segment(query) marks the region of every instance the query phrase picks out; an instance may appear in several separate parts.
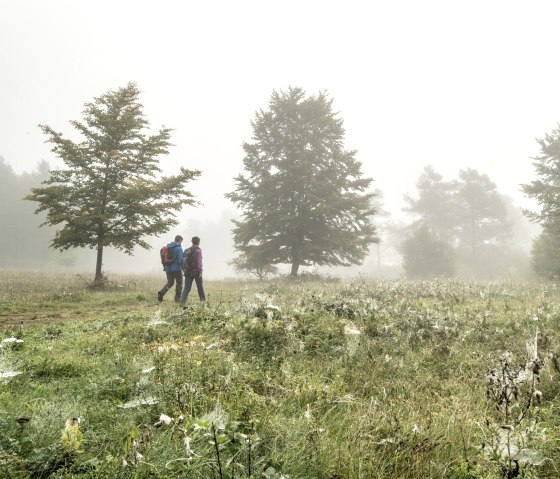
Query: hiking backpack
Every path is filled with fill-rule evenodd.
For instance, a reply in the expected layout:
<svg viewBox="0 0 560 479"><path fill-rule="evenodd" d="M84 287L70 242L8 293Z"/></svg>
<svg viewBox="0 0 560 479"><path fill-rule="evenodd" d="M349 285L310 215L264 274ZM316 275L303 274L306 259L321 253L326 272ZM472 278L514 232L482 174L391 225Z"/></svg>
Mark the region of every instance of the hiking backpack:
<svg viewBox="0 0 560 479"><path fill-rule="evenodd" d="M160 253L161 261L162 265L170 265L174 263L175 261L175 246L171 247L169 247L166 245L161 248Z"/></svg>
<svg viewBox="0 0 560 479"><path fill-rule="evenodd" d="M186 249L183 256L182 265L182 269L190 274L194 274L198 273L198 263L197 259L196 250L194 247L189 247L191 248Z"/></svg>

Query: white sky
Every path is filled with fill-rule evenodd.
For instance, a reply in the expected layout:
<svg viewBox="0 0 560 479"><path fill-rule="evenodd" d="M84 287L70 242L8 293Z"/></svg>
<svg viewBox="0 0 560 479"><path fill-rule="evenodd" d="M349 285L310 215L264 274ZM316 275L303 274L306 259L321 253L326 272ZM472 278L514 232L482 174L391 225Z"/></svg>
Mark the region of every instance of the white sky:
<svg viewBox="0 0 560 479"><path fill-rule="evenodd" d="M459 169L471 166L489 175L503 193L517 197L517 204L524 204L518 185L534 177L530 157L539 153L535 139L554 129L560 120L560 1L445 0L373 1L246 1L0 0L0 154L17 172L30 171L42 158L59 167L37 125L41 122L71 136L70 120L80 119L84 102L133 80L142 90L141 100L153 129L163 125L174 128L172 154L163 164L167 173L176 171L179 165L203 170L203 175L191 188L206 207L185 210L185 217L216 219L230 204L222 195L233 188L232 178L242 171L242 142L251 139L250 121L257 109L266 107L272 90L301 85L309 93L327 89L345 122L348 148L357 149L366 173L385 194L388 209L399 210L404 192L412 192L418 175L428 162L447 178L456 176Z"/></svg>

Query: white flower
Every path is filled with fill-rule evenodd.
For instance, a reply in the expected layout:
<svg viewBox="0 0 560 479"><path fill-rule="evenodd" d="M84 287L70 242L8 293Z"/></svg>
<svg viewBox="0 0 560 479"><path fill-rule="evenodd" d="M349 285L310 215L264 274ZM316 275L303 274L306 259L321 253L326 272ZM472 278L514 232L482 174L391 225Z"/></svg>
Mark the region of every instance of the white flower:
<svg viewBox="0 0 560 479"><path fill-rule="evenodd" d="M164 425L170 425L172 421L172 418L162 413L159 418L159 420L153 425L156 427L158 427Z"/></svg>
<svg viewBox="0 0 560 479"><path fill-rule="evenodd" d="M305 411L304 416L307 420L307 421L311 421L312 420L312 416L310 407L309 403L307 404L306 413Z"/></svg>

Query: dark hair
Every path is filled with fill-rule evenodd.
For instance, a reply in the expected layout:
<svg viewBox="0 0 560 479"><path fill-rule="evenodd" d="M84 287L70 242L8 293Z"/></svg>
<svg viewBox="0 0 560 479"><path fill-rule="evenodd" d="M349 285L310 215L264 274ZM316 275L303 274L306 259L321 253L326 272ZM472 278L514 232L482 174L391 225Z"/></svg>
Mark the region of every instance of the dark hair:
<svg viewBox="0 0 560 479"><path fill-rule="evenodd" d="M183 240L183 237L180 235L176 235L175 240L175 242L178 242Z"/></svg>
<svg viewBox="0 0 560 479"><path fill-rule="evenodd" d="M198 245L200 242L200 238L198 236L194 236L193 238L192 236L192 244L194 245Z"/></svg>

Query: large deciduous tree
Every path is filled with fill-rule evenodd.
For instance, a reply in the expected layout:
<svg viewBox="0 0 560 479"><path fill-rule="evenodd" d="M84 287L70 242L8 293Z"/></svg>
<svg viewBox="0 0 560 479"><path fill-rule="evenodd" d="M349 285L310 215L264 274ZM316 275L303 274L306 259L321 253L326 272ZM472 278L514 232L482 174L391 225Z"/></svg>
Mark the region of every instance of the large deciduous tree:
<svg viewBox="0 0 560 479"><path fill-rule="evenodd" d="M373 194L367 191L372 180L362 176L361 164L356 158L356 151L345 150L343 122L332 109L332 100L324 93L308 97L301 88L290 88L286 91L273 92L267 110L259 110L252 122L253 134L252 142L243 143L245 175L235 177L236 190L225 195L242 209L242 219L234 222L234 240L236 248L244 260L255 257L260 265L291 264L291 276L296 276L301 265L348 265L360 263L366 255L370 245L378 241L370 218L375 212L371 205Z"/></svg>
<svg viewBox="0 0 560 479"><path fill-rule="evenodd" d="M42 187L33 188L26 198L40 203L36 212L46 211L45 225L61 225L50 244L54 249L64 250L75 247L88 247L97 250L95 281L102 281L103 249L109 245L130 255L136 245L149 249L149 245L142 237L164 233L177 224L176 215L182 206L195 204L194 197L185 188L185 184L201 173L181 167L178 175L162 176L158 158L169 153L171 130L163 127L156 133L151 135L144 132L149 125L144 115L137 86L131 83L124 87L104 94L85 105L83 122L71 121L72 125L84 138L78 143L64 137L49 126L39 125L53 146L52 151L65 163L65 169L51 170Z"/></svg>

